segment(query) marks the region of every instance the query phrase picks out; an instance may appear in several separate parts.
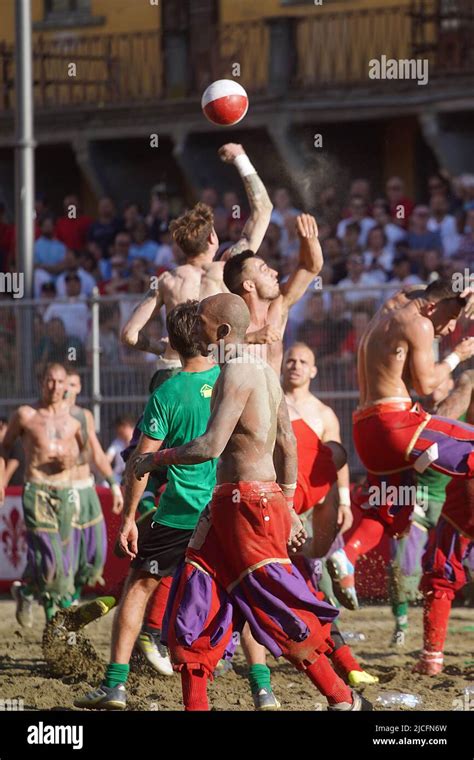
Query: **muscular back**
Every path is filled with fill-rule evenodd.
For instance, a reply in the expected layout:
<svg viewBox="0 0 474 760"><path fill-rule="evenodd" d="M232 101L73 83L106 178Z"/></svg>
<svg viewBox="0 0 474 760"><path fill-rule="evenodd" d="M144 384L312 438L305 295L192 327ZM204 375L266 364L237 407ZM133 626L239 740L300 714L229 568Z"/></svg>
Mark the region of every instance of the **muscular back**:
<svg viewBox="0 0 474 760"><path fill-rule="evenodd" d="M189 300L196 300L200 301L209 296L221 293L228 292L223 281L224 262L212 262L202 267L186 264L178 267L173 271L163 272L158 281L159 292L167 314L176 306ZM165 354L165 358L180 358L169 346Z"/></svg>
<svg viewBox="0 0 474 760"><path fill-rule="evenodd" d="M238 364L238 360L230 360L224 368L215 388L215 394L211 403L212 410L214 403L219 403L219 396L226 384L226 374L232 373L231 383L237 387L241 378L242 384L251 384L251 391L240 417L223 452L218 466L217 483L245 481L275 481L275 473L273 458L277 428L277 413L282 397L282 392L278 378L272 368L257 358L254 363Z"/></svg>
<svg viewBox="0 0 474 760"><path fill-rule="evenodd" d="M423 323L423 327L434 336L431 324L427 319L421 316L414 303L404 293L400 293L388 300L375 315L367 327L361 340L358 352L358 374L360 393L360 404L366 404L387 397L402 397L409 398L410 377L409 366L409 334Z"/></svg>

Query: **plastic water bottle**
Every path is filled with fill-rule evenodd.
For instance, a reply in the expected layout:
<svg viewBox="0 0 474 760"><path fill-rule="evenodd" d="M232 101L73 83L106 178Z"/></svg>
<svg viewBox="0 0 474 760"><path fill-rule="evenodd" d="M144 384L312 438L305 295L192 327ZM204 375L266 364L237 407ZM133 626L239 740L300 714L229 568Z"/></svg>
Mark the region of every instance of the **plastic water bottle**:
<svg viewBox="0 0 474 760"><path fill-rule="evenodd" d="M474 685L469 685L463 689L463 695L464 695L469 699L474 699Z"/></svg>
<svg viewBox="0 0 474 760"><path fill-rule="evenodd" d="M403 706L411 708L415 708L422 704L422 699L417 695L393 691L386 691L379 695L376 701L384 707L397 706Z"/></svg>
<svg viewBox="0 0 474 760"><path fill-rule="evenodd" d="M364 641L366 640L366 636L362 633L358 632L341 632L341 634L346 642L353 641L351 642L358 641Z"/></svg>

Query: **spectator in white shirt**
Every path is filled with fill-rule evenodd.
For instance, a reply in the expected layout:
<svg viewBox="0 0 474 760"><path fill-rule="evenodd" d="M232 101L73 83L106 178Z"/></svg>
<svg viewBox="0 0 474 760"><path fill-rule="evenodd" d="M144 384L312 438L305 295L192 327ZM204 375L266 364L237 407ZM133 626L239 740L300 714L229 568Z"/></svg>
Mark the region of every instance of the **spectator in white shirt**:
<svg viewBox="0 0 474 760"><path fill-rule="evenodd" d="M450 257L454 255L459 248L460 238L457 229L456 219L453 215L448 213L449 207L449 201L444 193L437 192L432 194L430 201L430 207L431 215L427 224L427 229L432 232L440 232L443 248L445 255Z"/></svg>
<svg viewBox="0 0 474 760"><path fill-rule="evenodd" d="M47 323L54 318L60 318L64 324L67 336L73 336L78 338L84 345L88 336L90 324L90 318L88 306L80 295L81 283L79 276L74 273L66 274L65 280L66 288L66 294L69 300L64 303L53 303L48 306L44 315L44 322Z"/></svg>
<svg viewBox="0 0 474 760"><path fill-rule="evenodd" d="M65 271L57 277L56 284L56 291L58 296L62 297L66 296L66 275L73 273L77 274L81 283L80 295L83 295L87 297L91 295L93 290L97 283L94 277L81 267L79 266L80 254L73 250L67 249L64 261L66 267Z"/></svg>
<svg viewBox="0 0 474 760"><path fill-rule="evenodd" d="M368 215L368 207L366 201L361 196L352 196L350 201L349 208L351 216L347 219L340 221L337 227L337 235L340 239L344 239L344 234L347 226L353 222L357 222L360 226L360 233L358 243L363 249L366 245L368 232L376 224L373 218Z"/></svg>
<svg viewBox="0 0 474 760"><path fill-rule="evenodd" d="M347 261L347 268L348 276L338 282L337 287L345 290L346 302L352 305L365 301L375 301L380 295L380 291L376 290L380 285L380 281L370 273L364 271L364 263L363 256L359 254L351 254ZM363 290L363 286L373 288L370 290Z"/></svg>

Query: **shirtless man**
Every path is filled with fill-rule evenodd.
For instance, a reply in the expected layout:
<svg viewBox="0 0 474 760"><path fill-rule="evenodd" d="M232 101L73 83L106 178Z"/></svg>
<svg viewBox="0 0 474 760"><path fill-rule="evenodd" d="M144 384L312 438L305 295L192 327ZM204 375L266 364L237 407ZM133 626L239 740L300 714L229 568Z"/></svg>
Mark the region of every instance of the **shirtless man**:
<svg viewBox="0 0 474 760"><path fill-rule="evenodd" d="M370 497L366 515L347 544L329 557L327 563L332 578L344 591L347 608L356 609L358 605L354 584L354 566L357 559L378 544L385 530L393 537L404 535L415 503L414 472L422 473L429 467L454 477L472 478L474 474L474 427L459 422L428 414L418 403L413 404L409 392L412 387L419 396L427 396L448 377L458 364L474 356L474 337L463 340L450 355L435 363L433 352L433 339L452 333L465 306L468 316L472 314L473 300L470 290L461 294L453 292L453 281L438 279L424 289L418 288L399 293L385 303L370 322L360 344L358 354L358 372L361 404L354 414L354 441L359 456L368 473ZM412 484L412 504L405 505L402 496ZM400 497L386 497L395 491Z"/></svg>
<svg viewBox="0 0 474 760"><path fill-rule="evenodd" d="M316 557L323 557L332 543L338 531L342 533L350 528L353 520L351 508L349 487L350 482L348 465L340 460L345 460L341 439L339 422L333 410L318 399L309 391L311 382L317 373L314 353L306 344L297 342L288 349L284 356L282 376L282 384L298 449L298 484L295 499L295 508L299 515L319 505L313 512L313 544L311 554ZM332 447L332 441L340 445ZM321 442L329 445L321 447Z"/></svg>
<svg viewBox="0 0 474 760"><path fill-rule="evenodd" d="M254 254L255 249L244 251L228 260L224 268L224 282L230 292L241 296L247 305L251 316L251 321L246 339L249 344L266 344L265 359L279 376L283 357L283 336L288 318L289 309L302 297L311 283L321 270L323 261L316 220L308 214L302 214L297 217L297 232L300 242L298 264L285 283L279 285L277 271L270 268L260 256Z"/></svg>
<svg viewBox="0 0 474 760"><path fill-rule="evenodd" d="M142 330L164 305L167 314L177 305L188 300L200 300L211 295L228 291L223 282L224 261L213 261L219 247L219 240L215 231L212 208L200 202L195 207L170 224L171 235L186 257L186 263L171 271L164 272L158 279L156 288L151 288L122 330L122 342L135 349L158 354L157 375L151 380L150 391L174 373L181 370L181 365L177 354L166 341L151 341ZM219 148L219 155L223 162L233 164L237 169L244 183L250 207L250 215L243 229L242 238L225 252L226 259L247 249L258 250L267 229L273 207L264 185L241 145L230 143Z"/></svg>
<svg viewBox="0 0 474 760"><path fill-rule="evenodd" d="M339 421L333 410L314 396L309 390L311 381L317 374L314 352L303 342L296 342L285 353L283 362L282 385L297 446L298 472L294 503L295 511L300 515L311 511L312 527L312 538L293 559L305 579L323 599L332 600L333 590L321 559L332 549L337 532L341 534L350 528L353 520L349 492L350 477L345 453L341 442ZM354 657L334 621L331 628L331 635L335 648L330 658L339 673L344 675L351 686L357 686L362 683L375 684L379 679L364 670Z"/></svg>
<svg viewBox="0 0 474 760"><path fill-rule="evenodd" d="M79 501L73 523L73 551L75 591L73 597L75 602L79 600L83 585L94 586L101 578L106 557L107 543L106 529L100 502L98 498L90 466L90 461L108 483L112 491L113 503L112 509L115 514L120 514L123 506L123 496L119 485L115 482L112 467L97 437L92 413L76 404L76 399L81 391L81 379L77 372L71 370L67 372L66 398L70 406L70 413L80 424L84 448L72 470L74 485Z"/></svg>
<svg viewBox="0 0 474 760"><path fill-rule="evenodd" d="M238 356L230 359L228 350L217 353L227 357L213 391L211 402L211 416L205 433L185 445L134 458L134 470L138 479L159 465L202 463L218 457L217 484L209 509L204 512L188 547L182 573L176 575L170 597L167 641L175 668L181 672L185 710L208 710L207 681L231 639L233 616L249 623L253 636L276 656L282 655L304 672L328 700L330 710L359 710L370 707L336 675L325 653L331 651L330 624L338 614L335 608L320 601L310 591L289 558L288 551L296 551L304 543L305 533L293 507L297 471L295 442L278 378L270 366L249 352L245 337L250 323L249 311L241 298L229 293L203 299L198 310L198 327L202 352L207 354L209 346L219 344Z"/></svg>
<svg viewBox="0 0 474 760"><path fill-rule="evenodd" d="M64 398L67 380L66 370L60 363L47 365L42 383L40 401L34 405L21 405L12 416L2 445L0 460L0 472L4 472L4 465L18 436L22 438L26 461L25 485L23 495L23 506L27 538L27 570L25 587L16 587L17 599L17 620L23 625L31 626L33 597L38 597L44 607L47 619L51 619L58 608L70 605L74 591L72 564L72 525L77 503L77 493L73 485L73 469L84 445L80 423L70 415L68 402Z"/></svg>

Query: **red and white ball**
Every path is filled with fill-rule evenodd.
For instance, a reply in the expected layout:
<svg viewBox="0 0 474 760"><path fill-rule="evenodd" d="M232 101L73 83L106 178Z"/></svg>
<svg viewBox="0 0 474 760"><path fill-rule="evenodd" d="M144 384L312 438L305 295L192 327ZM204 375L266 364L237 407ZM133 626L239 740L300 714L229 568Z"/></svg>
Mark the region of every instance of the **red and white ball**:
<svg viewBox="0 0 474 760"><path fill-rule="evenodd" d="M206 89L202 97L201 104L203 112L206 117L210 122L219 126L231 126L236 124L242 120L246 114L248 109L249 103L247 94L244 88L234 80L221 79L214 82Z"/></svg>

